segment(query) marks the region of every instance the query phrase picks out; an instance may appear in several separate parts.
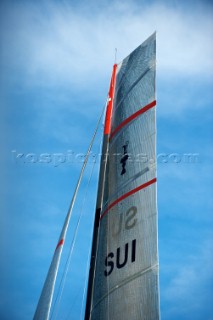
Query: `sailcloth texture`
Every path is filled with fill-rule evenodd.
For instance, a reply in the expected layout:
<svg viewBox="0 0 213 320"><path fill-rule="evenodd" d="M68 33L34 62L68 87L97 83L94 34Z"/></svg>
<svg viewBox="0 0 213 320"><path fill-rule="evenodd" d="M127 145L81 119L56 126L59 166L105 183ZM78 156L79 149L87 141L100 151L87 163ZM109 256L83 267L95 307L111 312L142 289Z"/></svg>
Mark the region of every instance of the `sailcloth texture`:
<svg viewBox="0 0 213 320"><path fill-rule="evenodd" d="M155 88L156 66L156 35L155 33L117 65L116 74L114 96L111 120L111 127L109 136L108 155L105 176L102 207L101 207L99 231L95 269L93 283L93 290L90 315L90 319L95 320L140 320L159 320L159 292L158 285L159 279L157 233L156 177L156 105Z"/></svg>

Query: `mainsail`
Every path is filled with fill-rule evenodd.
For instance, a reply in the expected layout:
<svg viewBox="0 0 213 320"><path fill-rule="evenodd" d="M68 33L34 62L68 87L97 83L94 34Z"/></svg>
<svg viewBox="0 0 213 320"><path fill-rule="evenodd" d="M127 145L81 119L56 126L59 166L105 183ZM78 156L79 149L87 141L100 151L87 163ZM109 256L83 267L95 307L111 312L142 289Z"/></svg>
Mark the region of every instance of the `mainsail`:
<svg viewBox="0 0 213 320"><path fill-rule="evenodd" d="M119 64L114 64L108 99L104 132L95 219L85 315L85 320L159 320L159 278L157 232L156 177L156 107L155 89L156 67L156 34L154 33ZM61 255L73 206L84 172L98 127L97 126L86 156L76 188L68 212L36 310L33 320L45 320L49 319L55 283Z"/></svg>
<svg viewBox="0 0 213 320"><path fill-rule="evenodd" d="M119 64L114 66L109 97L110 103L107 110L103 148L105 153L106 162L101 164L101 175L99 181L101 188L98 195L90 273L85 320L130 320L155 320L159 319L159 279L157 231L156 178L156 107L155 88L156 66L156 35L155 33L143 43Z"/></svg>

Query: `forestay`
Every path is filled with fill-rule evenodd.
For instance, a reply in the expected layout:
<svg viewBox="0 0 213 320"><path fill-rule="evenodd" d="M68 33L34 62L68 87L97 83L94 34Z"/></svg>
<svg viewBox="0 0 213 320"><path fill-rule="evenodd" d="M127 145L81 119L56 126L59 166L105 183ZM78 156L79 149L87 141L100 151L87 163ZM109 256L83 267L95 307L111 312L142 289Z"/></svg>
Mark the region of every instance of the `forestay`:
<svg viewBox="0 0 213 320"><path fill-rule="evenodd" d="M156 107L155 88L156 66L156 35L155 33L142 44L127 57L117 66L114 99L112 114L110 137L108 149L109 153L105 175L103 203L101 211L98 244L94 282L94 288L91 307L91 319L129 320L130 319L155 320L159 319L158 258L157 233L156 179Z"/></svg>

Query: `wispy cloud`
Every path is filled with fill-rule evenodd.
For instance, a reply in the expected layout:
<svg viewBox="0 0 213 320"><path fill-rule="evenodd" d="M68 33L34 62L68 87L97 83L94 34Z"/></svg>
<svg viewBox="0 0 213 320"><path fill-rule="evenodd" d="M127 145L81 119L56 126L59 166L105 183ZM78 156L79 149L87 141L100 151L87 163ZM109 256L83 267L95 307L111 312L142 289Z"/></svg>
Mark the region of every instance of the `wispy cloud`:
<svg viewBox="0 0 213 320"><path fill-rule="evenodd" d="M135 2L121 4L120 2L115 2L101 10L96 9L95 13L86 4L83 8L74 7L67 2L61 2L55 3L47 2L42 7L32 3L14 3L5 10L3 20L4 35L3 40L3 55L5 60L17 67L23 68L29 79L49 85L62 82L66 82L85 86L88 82L93 83L108 73L113 62L114 48L118 47L118 59L122 59L133 49L156 29L158 33L158 67L161 72L192 75L200 75L213 74L213 47L211 40L213 24L211 14L205 6L191 8L190 15L179 8L170 8L164 5L153 4L148 7L139 5Z"/></svg>
<svg viewBox="0 0 213 320"><path fill-rule="evenodd" d="M194 1L190 8L185 8L152 1L147 5L142 1L115 1L105 4L100 4L94 1L79 1L78 5L70 1L44 1L39 2L27 1L1 1L1 71L0 80L5 93L2 92L2 103L5 108L5 123L2 127L8 134L7 150L10 158L12 147L19 152L63 152L69 148L75 152L81 143L80 151L85 152L86 148L82 148L82 144L86 144L93 127L93 119L97 116L96 108L100 110L107 90L114 57L114 48L118 47L118 60L122 59L156 29L157 30L158 106L158 112L161 152L200 152L203 161L202 148L206 148L205 155L209 153L209 148L205 144L206 136L201 134L201 126L206 127L206 120L210 114L198 113L199 108L211 107L212 97L209 82L213 72L212 15L210 8L205 1ZM209 295L209 291L204 292L211 280L212 271L210 244L207 233L210 229L210 196L209 167L198 164L189 167L181 163L177 164L159 165L159 216L164 225L161 231L161 242L166 239L162 252L170 251L169 261L175 260L173 255L176 250L182 259L178 264L166 263L166 259L162 259L161 271L164 282L169 273L169 282L162 287L162 298L169 320L176 315L185 320L192 309L199 310L194 305L204 304ZM41 269L46 273L45 266L37 262L47 256L46 251L51 256L58 236L58 232L70 201L70 196L79 166L73 164L68 173L67 166L30 167L13 164L5 172L4 194L10 204L8 210L2 210L7 214L4 230L5 241L8 249L8 241L14 246L10 266L12 271L5 270L16 282L16 289L23 291L25 282L32 296L41 289L37 279L43 280L38 274ZM17 319L24 319L25 306L38 298L30 299L27 291L19 297L18 306L9 298L5 308L5 314L12 308ZM184 239L189 233L193 235L186 252L180 238ZM82 233L80 247L87 243L84 237L90 232L87 223ZM188 112L186 122L176 120L176 114L183 114L186 119L186 108ZM190 113L192 107L198 118L194 120ZM93 206L89 203L87 213L94 212ZM8 240L6 233L9 229L12 240ZM186 318L183 318L184 308L188 309ZM159 115L168 116L164 123ZM185 129L193 124L193 132ZM17 318L17 309L24 313ZM170 224L170 234L164 229ZM189 252L195 242L196 250ZM192 228L199 225L199 232ZM79 270L80 258L75 270ZM90 189L90 194L94 196L95 192ZM194 127L194 122L202 124ZM41 198L34 198L39 193ZM199 94L201 89L204 95Z"/></svg>
<svg viewBox="0 0 213 320"><path fill-rule="evenodd" d="M194 244L195 250L193 253L187 255L182 252L179 262L178 259L174 265L169 264L167 270L170 275L170 281L161 293L165 304L167 300L167 307L164 312L166 319L174 319L178 316L182 319L187 319L191 309L194 319L201 319L202 315L205 319L205 314L201 314L204 310L204 304L208 315L210 309L212 309L210 299L211 293L213 288L212 259L212 239L209 238L201 243ZM170 258L170 262L174 261ZM182 260L184 255L184 261Z"/></svg>

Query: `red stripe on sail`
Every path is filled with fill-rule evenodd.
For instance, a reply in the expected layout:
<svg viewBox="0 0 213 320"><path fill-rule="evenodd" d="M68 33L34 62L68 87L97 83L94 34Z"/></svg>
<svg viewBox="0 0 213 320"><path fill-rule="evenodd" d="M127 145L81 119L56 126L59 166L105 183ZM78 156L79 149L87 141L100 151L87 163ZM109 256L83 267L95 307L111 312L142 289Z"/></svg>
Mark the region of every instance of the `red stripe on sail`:
<svg viewBox="0 0 213 320"><path fill-rule="evenodd" d="M105 120L104 134L108 134L110 133L111 125L111 120L113 105L114 94L116 79L116 72L117 66L118 65L114 64L113 69L110 86L108 97L108 101Z"/></svg>
<svg viewBox="0 0 213 320"><path fill-rule="evenodd" d="M55 251L61 246L64 244L64 239L61 239L58 243L56 247Z"/></svg>
<svg viewBox="0 0 213 320"><path fill-rule="evenodd" d="M116 128L111 134L110 139L112 139L117 132L123 127L130 122L136 118L140 115L147 111L155 106L156 106L156 100L154 100L154 101L148 104L136 112L119 124Z"/></svg>
<svg viewBox="0 0 213 320"><path fill-rule="evenodd" d="M120 197L110 204L108 207L103 213L100 218L101 219L105 216L108 211L118 203L128 197L143 189L156 182L158 180L155 178L139 186L134 189L131 190Z"/></svg>

